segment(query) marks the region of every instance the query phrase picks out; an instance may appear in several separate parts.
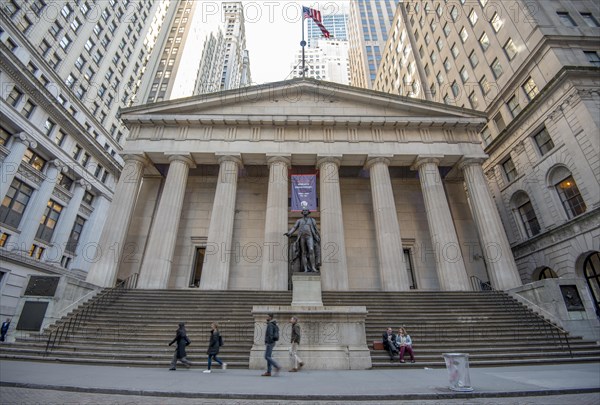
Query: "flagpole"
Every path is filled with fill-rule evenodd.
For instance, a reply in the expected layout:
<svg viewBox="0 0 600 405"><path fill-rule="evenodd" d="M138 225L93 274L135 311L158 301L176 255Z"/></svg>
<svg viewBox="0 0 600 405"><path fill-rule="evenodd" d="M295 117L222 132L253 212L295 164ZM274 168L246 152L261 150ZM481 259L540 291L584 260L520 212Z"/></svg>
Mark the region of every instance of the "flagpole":
<svg viewBox="0 0 600 405"><path fill-rule="evenodd" d="M305 48L306 44L305 37L305 27L304 29L305 23L304 24L305 19L304 14L303 12L302 21L302 40L300 44L301 44L302 50L302 66L301 77L305 78Z"/></svg>

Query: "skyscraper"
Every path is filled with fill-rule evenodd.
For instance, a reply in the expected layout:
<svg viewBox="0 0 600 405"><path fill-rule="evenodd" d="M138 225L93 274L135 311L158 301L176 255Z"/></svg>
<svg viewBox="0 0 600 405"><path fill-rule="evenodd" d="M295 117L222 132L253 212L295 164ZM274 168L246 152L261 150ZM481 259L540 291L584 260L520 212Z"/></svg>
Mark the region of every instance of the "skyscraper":
<svg viewBox="0 0 600 405"><path fill-rule="evenodd" d="M221 75L221 90L237 88L245 84L251 83L251 78L248 54L246 45L245 22L243 10L243 6L241 2L223 2L223 9L225 25L224 29L225 31L224 38L225 42L224 53L224 60Z"/></svg>
<svg viewBox="0 0 600 405"><path fill-rule="evenodd" d="M90 265L99 255L106 254L95 249L117 181L123 169L123 159L118 155L127 133L117 117L118 108L130 104L155 39L167 2L149 1L124 1L80 2L35 0L26 2L12 0L3 2L0 12L0 69L1 95L0 154L2 173L0 185L0 251L1 259L0 278L6 278L11 288L2 290L1 316L13 316L22 291L28 286L45 285L42 301L56 312L93 288L82 282ZM74 292L56 302L55 294L60 281L60 290Z"/></svg>
<svg viewBox="0 0 600 405"><path fill-rule="evenodd" d="M599 246L590 242L598 230L600 199L599 130L600 11L596 1L495 2L480 0L467 2L417 1L404 2L396 15L375 83L375 89L483 111L487 114L488 121L479 134L489 157L483 167L507 232L522 279L526 282L558 277L565 278L581 277L587 284L600 312Z"/></svg>
<svg viewBox="0 0 600 405"><path fill-rule="evenodd" d="M348 23L348 28L350 43L349 54L351 70L351 84L356 87L371 88L376 77L378 65L381 59L383 49L386 43L396 8L397 0L357 0L350 3L350 17Z"/></svg>
<svg viewBox="0 0 600 405"><path fill-rule="evenodd" d="M305 49L305 77L309 77L325 81L329 81L348 85L350 81L349 63L348 56L348 48L349 44L347 40L327 39L313 39L312 46ZM301 49L296 53L292 68L292 78L302 77L302 51Z"/></svg>
<svg viewBox="0 0 600 405"><path fill-rule="evenodd" d="M347 40L348 38L347 30L348 18L348 13L342 10L333 14L322 15L323 24L329 32L331 39L340 40ZM306 29L306 39L308 48L314 47L316 40L323 37L321 30L312 19L305 19Z"/></svg>

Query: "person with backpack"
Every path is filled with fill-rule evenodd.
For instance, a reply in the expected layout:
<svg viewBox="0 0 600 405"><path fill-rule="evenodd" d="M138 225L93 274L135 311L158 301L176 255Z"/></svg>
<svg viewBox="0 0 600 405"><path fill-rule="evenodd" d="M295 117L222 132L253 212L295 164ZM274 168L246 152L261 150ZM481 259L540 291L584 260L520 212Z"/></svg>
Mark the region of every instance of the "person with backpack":
<svg viewBox="0 0 600 405"><path fill-rule="evenodd" d="M265 344L266 348L264 357L267 362L267 371L261 375L263 376L270 377L271 375L272 367L274 367L277 374L281 368L279 365L272 357L272 353L277 341L279 340L279 328L276 321L273 314L269 313L267 316L267 327L265 335Z"/></svg>
<svg viewBox="0 0 600 405"><path fill-rule="evenodd" d="M227 363L222 362L217 356L220 350L220 347L223 346L223 339L218 330L218 323L211 323L211 334L209 342L209 346L207 351L208 357L207 369L202 372L205 373L211 373L211 366L213 358L218 364L220 364L223 370L227 370Z"/></svg>
<svg viewBox="0 0 600 405"><path fill-rule="evenodd" d="M186 357L186 347L191 343L189 339L185 328L185 324L182 322L179 323L175 338L169 343L170 347L173 343L177 343L177 347L173 356L170 369L168 369L172 371L176 370L176 365L178 360L180 361L188 368L192 366L192 364Z"/></svg>

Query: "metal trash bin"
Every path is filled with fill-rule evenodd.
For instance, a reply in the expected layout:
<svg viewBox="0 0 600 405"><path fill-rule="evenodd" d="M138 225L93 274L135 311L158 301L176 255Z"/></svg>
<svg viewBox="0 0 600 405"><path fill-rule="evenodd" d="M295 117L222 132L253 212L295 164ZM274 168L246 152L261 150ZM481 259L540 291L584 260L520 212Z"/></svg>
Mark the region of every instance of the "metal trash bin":
<svg viewBox="0 0 600 405"><path fill-rule="evenodd" d="M445 361L449 376L450 389L454 391L465 392L472 392L473 390L470 384L469 365L469 354L463 353L442 353Z"/></svg>

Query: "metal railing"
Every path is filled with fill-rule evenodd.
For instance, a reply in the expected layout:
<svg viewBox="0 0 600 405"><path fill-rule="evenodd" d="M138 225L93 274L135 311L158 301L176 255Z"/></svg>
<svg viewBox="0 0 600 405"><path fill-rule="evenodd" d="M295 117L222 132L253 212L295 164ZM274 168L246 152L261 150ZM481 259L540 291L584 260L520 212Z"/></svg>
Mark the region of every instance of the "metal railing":
<svg viewBox="0 0 600 405"><path fill-rule="evenodd" d="M112 303L126 291L135 288L137 283L138 273L135 273L126 279L118 283L115 287L104 290L95 297L86 303L72 314L63 322L55 326L49 331L45 353L46 355L65 340L66 342L75 331L77 327L85 322Z"/></svg>
<svg viewBox="0 0 600 405"><path fill-rule="evenodd" d="M528 315L532 317L539 322L541 319L546 337L551 336L552 340L556 342L557 340L561 350L568 350L570 357L573 358L573 354L570 345L568 336L569 332L547 319L542 315L537 313L532 309L525 306L528 311ZM522 305L519 301L503 291L493 288L490 282L485 282L475 276L471 276L470 279L473 290L478 291L486 291L496 295L497 297L501 297L504 306L513 305L516 303ZM541 311L543 311L543 309L523 298Z"/></svg>

